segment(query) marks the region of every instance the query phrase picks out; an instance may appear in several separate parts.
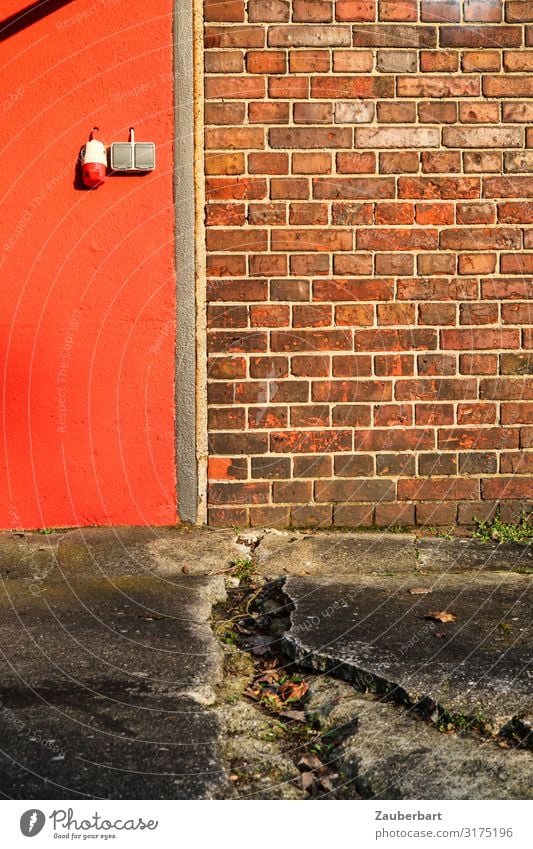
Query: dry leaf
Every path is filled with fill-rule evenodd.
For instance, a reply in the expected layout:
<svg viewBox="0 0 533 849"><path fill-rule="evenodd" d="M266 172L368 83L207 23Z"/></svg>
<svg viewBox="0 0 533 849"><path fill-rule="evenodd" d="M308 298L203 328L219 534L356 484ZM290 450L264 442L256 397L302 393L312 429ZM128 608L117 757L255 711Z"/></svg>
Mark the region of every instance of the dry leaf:
<svg viewBox="0 0 533 849"><path fill-rule="evenodd" d="M323 764L321 760L313 753L304 754L298 763L298 767L301 771L316 770L323 768Z"/></svg>
<svg viewBox="0 0 533 849"><path fill-rule="evenodd" d="M409 594L412 595L423 595L431 593L432 591L431 589L423 587L414 587L409 590Z"/></svg>
<svg viewBox="0 0 533 849"><path fill-rule="evenodd" d="M303 772L301 775L301 782L303 790L310 792L312 790L315 783L315 775L311 772Z"/></svg>
<svg viewBox="0 0 533 849"><path fill-rule="evenodd" d="M437 611L428 613L425 618L431 620L438 621L442 623L447 623L456 621L457 618L455 614L445 611Z"/></svg>
<svg viewBox="0 0 533 849"><path fill-rule="evenodd" d="M288 681L279 687L279 696L285 701L298 701L303 698L309 689L309 684L304 681L297 683Z"/></svg>

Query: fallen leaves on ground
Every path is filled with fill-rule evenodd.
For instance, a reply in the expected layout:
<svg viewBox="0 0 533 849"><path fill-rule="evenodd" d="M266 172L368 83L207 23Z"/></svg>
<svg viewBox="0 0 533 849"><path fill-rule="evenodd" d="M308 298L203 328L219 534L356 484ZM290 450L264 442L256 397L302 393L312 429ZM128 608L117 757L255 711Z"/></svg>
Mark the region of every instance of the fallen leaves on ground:
<svg viewBox="0 0 533 849"><path fill-rule="evenodd" d="M261 702L276 711L283 711L285 716L296 721L305 721L305 715L303 711L288 710L305 697L309 689L309 683L296 676L289 678L284 670L274 665L275 661L269 660L264 663L262 668L251 684L245 691L245 695L253 700Z"/></svg>
<svg viewBox="0 0 533 849"><path fill-rule="evenodd" d="M456 621L457 617L456 615L450 612L446 611L436 611L428 613L425 617L426 619L436 621L443 623L448 623Z"/></svg>
<svg viewBox="0 0 533 849"><path fill-rule="evenodd" d="M328 769L318 757L313 752L304 754L298 763L298 767L301 772L301 787L307 792L313 795L321 791L331 792L334 788L333 781Z"/></svg>

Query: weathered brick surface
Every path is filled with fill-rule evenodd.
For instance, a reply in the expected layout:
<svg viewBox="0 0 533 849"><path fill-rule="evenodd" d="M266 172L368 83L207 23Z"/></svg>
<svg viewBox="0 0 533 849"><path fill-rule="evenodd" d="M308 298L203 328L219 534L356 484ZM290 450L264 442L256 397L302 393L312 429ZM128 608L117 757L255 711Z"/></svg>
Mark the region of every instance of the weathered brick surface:
<svg viewBox="0 0 533 849"><path fill-rule="evenodd" d="M513 520L533 499L533 130L533 3L514 0L205 0L205 102L209 447L209 521L217 525L371 526L471 524L500 510L504 520Z"/></svg>

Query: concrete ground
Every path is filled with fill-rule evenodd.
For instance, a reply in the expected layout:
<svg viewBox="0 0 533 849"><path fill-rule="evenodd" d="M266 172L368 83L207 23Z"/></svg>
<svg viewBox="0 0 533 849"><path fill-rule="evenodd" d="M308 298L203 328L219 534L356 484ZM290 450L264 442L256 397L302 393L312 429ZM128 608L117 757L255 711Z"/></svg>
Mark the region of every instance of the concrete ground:
<svg viewBox="0 0 533 849"><path fill-rule="evenodd" d="M0 794L5 798L310 798L533 798L531 763L533 708L531 654L533 547L462 539L419 539L409 534L366 534L170 529L86 529L49 534L27 533L0 534ZM302 698L276 703L285 681L305 691Z"/></svg>

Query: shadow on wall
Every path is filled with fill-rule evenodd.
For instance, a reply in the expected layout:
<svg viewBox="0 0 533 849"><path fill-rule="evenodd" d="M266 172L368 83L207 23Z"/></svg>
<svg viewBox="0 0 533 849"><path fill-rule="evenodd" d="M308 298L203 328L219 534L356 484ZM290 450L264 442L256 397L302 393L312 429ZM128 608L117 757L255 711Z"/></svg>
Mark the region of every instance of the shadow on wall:
<svg viewBox="0 0 533 849"><path fill-rule="evenodd" d="M37 1L29 5L24 9L12 15L0 22L0 42L4 41L21 31L32 25L43 18L69 4L74 0L35 0Z"/></svg>

